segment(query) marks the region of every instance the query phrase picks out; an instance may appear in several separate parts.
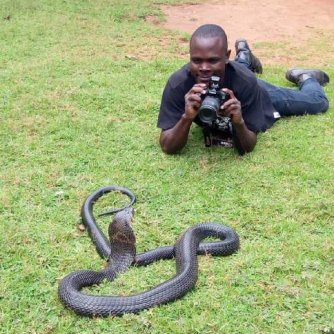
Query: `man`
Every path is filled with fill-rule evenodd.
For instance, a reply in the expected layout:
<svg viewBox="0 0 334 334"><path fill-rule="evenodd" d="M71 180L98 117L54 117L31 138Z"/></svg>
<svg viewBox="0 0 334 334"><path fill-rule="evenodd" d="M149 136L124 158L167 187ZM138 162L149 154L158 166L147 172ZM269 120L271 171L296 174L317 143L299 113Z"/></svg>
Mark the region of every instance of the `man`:
<svg viewBox="0 0 334 334"><path fill-rule="evenodd" d="M258 132L268 129L282 116L324 113L328 108L328 101L321 86L329 82L329 77L325 72L318 70L303 70L295 69L288 71L286 75L287 79L298 85L298 90L274 86L262 80L256 78L254 72L261 73L262 69L261 63L252 53L246 40L238 40L235 44L237 55L234 62L229 60L231 50L228 49L226 34L220 26L210 24L199 27L193 34L190 41L190 62L174 73L169 79L164 90L158 120L158 127L162 129L160 136L160 145L163 151L170 154L178 152L186 145L192 121L203 127L207 146L218 144L222 146L234 146L240 154L252 151L256 144ZM206 93L212 76L218 76L220 80L220 86L229 98L222 103L218 112L219 116L215 122L211 124L203 123L198 115L202 100Z"/></svg>

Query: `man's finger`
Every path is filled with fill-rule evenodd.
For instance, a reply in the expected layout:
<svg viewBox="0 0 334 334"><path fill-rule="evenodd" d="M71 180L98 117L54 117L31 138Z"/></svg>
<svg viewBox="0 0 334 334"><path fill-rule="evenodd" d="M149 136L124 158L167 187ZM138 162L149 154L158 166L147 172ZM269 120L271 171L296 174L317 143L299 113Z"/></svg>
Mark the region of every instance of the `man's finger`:
<svg viewBox="0 0 334 334"><path fill-rule="evenodd" d="M223 88L222 91L223 91L229 95L231 99L235 99L235 96L233 91L227 88Z"/></svg>

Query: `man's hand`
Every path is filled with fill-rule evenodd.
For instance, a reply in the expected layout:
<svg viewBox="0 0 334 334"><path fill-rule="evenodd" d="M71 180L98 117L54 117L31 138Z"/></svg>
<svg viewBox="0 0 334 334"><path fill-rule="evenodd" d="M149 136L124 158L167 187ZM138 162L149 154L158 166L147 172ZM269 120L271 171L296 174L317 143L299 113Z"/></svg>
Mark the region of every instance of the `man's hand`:
<svg viewBox="0 0 334 334"><path fill-rule="evenodd" d="M243 124L244 122L242 115L241 104L239 100L237 100L232 90L225 88L221 89L226 93L229 94L230 98L224 103L221 106L219 112L222 116L228 117L230 118L233 125L237 126Z"/></svg>
<svg viewBox="0 0 334 334"><path fill-rule="evenodd" d="M203 92L204 92L206 88L206 84L195 84L185 96L185 112L183 116L185 118L191 120L193 120L197 115L202 102L201 96Z"/></svg>
<svg viewBox="0 0 334 334"><path fill-rule="evenodd" d="M223 103L220 108L219 113L223 116L229 117L234 127L238 142L237 145L242 149L238 151L251 152L254 148L256 144L257 140L257 135L253 131L249 130L243 119L240 101L236 98L232 90L225 88L222 90L230 95L230 99Z"/></svg>

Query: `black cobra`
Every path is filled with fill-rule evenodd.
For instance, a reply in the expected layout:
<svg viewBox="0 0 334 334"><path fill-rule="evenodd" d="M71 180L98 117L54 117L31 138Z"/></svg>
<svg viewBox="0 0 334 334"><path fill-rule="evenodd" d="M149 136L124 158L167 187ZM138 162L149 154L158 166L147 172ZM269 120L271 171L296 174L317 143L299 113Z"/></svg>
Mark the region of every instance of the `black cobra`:
<svg viewBox="0 0 334 334"><path fill-rule="evenodd" d="M183 233L174 246L161 247L136 255L135 238L132 228L130 224L133 216L133 211L131 204L135 202L135 197L128 189L111 186L101 188L88 197L82 207L81 214L83 222L87 228L90 236L95 245L98 252L101 257L108 260L108 265L106 269L100 271L82 270L71 273L60 281L58 293L61 301L68 307L80 315L95 316L121 315L125 313L136 313L142 310L147 309L155 305L163 304L181 297L194 287L197 279L198 267L197 254L208 254L226 256L231 254L239 249L239 238L234 230L224 225L210 222L197 224L191 227ZM161 259L168 259L176 257L176 275L169 280L145 292L129 296L98 296L84 293L80 291L83 287L92 286L106 280L112 281L120 272L124 271L131 265L139 266L148 264ZM107 213L117 212L109 228L109 241L104 235L96 223L93 213L93 205L100 197L109 192L117 190L129 196L131 200L130 204L119 210L113 210ZM208 237L214 237L220 239L220 241L202 243L201 241Z"/></svg>

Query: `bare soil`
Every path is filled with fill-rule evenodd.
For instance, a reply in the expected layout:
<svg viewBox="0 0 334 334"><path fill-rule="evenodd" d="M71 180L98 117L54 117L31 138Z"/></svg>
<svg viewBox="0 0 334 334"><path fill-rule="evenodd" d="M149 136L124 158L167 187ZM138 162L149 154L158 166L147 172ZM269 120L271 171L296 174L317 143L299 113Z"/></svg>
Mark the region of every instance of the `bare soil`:
<svg viewBox="0 0 334 334"><path fill-rule="evenodd" d="M233 51L234 41L239 38L246 38L252 47L261 58L265 57L267 62L275 63L308 62L319 65L326 65L323 53L329 50L318 50L327 46L332 50L334 35L334 0L259 0L255 1L243 0L217 0L201 4L187 5L161 6L167 20L162 24L166 28L191 33L199 26L206 23L213 23L221 25L225 30L228 36L230 47ZM298 49L302 49L303 57L298 59ZM321 44L317 43L320 38L324 42ZM320 64L318 60L313 57L320 58Z"/></svg>

